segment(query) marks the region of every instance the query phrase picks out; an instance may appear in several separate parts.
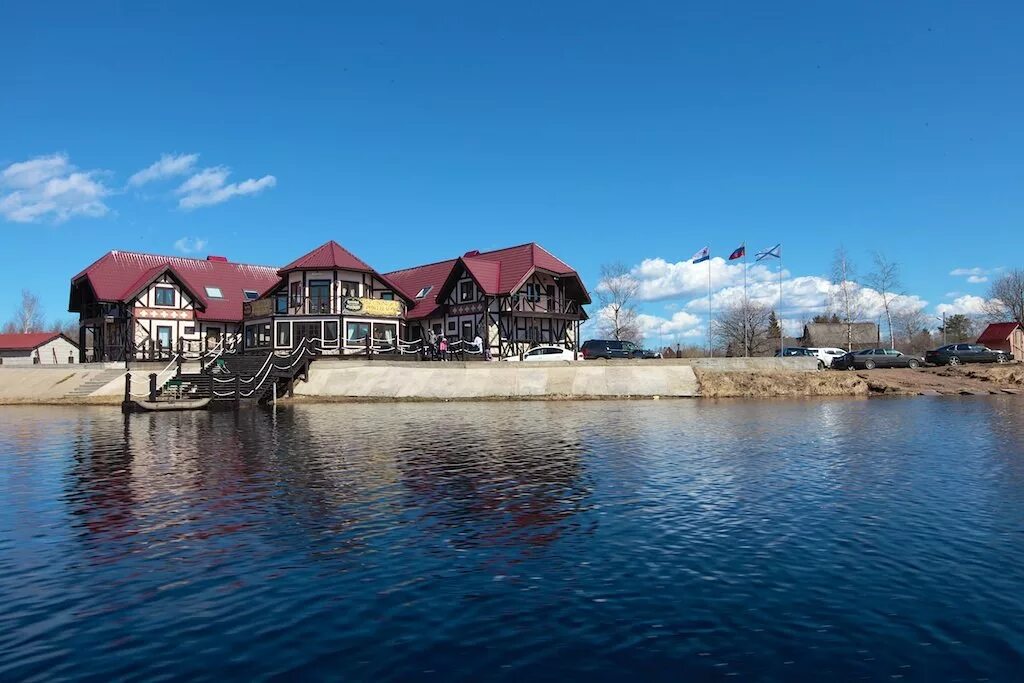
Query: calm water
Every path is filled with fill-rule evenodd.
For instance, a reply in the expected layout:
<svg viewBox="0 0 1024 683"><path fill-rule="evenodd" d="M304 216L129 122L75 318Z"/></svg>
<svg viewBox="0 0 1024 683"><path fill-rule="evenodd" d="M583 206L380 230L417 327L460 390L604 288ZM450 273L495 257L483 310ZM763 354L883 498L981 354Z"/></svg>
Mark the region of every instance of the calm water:
<svg viewBox="0 0 1024 683"><path fill-rule="evenodd" d="M321 679L534 680L563 678L698 680L1020 680L1024 672L1024 401L1009 399L781 402L630 402L300 406L276 413L142 415L125 420L113 409L2 408L0 419L0 680Z"/></svg>

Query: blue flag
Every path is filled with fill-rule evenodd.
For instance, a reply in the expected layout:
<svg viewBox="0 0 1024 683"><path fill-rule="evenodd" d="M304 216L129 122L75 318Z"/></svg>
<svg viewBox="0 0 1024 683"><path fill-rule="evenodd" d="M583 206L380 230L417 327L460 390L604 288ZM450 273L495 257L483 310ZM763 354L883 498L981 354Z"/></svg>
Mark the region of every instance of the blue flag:
<svg viewBox="0 0 1024 683"><path fill-rule="evenodd" d="M781 258L781 243L771 248L757 253L756 257L755 262L759 261L767 257Z"/></svg>
<svg viewBox="0 0 1024 683"><path fill-rule="evenodd" d="M697 264L706 261L710 259L710 253L709 248L710 247L706 246L696 253L692 258L692 263Z"/></svg>

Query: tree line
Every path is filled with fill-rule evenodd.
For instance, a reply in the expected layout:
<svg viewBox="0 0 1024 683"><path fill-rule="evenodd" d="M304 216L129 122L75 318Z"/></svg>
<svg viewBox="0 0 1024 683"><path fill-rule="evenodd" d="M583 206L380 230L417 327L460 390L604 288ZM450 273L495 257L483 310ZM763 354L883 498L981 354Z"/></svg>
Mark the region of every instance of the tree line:
<svg viewBox="0 0 1024 683"><path fill-rule="evenodd" d="M78 337L78 320L68 317L47 322L45 318L45 312L38 296L29 290L25 289L21 293L20 302L11 318L0 325L0 333L6 334L17 333L54 332L62 332L75 341Z"/></svg>
<svg viewBox="0 0 1024 683"><path fill-rule="evenodd" d="M983 312L971 315L959 313L942 318L926 314L924 307L905 300L900 265L879 251L874 254L871 270L858 282L858 270L846 249L841 247L834 253L831 271L831 289L822 313L803 319L800 323L828 323L845 326L845 348L852 350L855 345L854 327L857 322L877 322L885 334L885 345L908 352L920 352L943 344L975 340L987 323L1000 321L1024 324L1024 269L1013 269L991 282ZM745 299L717 309L711 322L711 339L716 354L735 355L771 355L778 347L781 334L777 313L771 305ZM644 337L638 309L640 282L624 264L615 263L602 266L597 296L601 308L597 322L597 334L603 338L643 343ZM701 347L687 345L685 353L677 338L671 352L683 355L701 355ZM865 320L868 305L878 303L881 310L876 320ZM875 291L879 300L870 303L865 287Z"/></svg>

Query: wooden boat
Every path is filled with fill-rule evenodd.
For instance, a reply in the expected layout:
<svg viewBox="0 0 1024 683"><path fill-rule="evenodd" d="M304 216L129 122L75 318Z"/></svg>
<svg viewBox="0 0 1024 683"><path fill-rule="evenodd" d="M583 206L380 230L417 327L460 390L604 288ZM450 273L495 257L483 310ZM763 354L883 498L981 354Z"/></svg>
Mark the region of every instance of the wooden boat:
<svg viewBox="0 0 1024 683"><path fill-rule="evenodd" d="M206 398L156 401L134 400L133 402L138 410L149 411L197 410L206 408L212 399L208 397Z"/></svg>

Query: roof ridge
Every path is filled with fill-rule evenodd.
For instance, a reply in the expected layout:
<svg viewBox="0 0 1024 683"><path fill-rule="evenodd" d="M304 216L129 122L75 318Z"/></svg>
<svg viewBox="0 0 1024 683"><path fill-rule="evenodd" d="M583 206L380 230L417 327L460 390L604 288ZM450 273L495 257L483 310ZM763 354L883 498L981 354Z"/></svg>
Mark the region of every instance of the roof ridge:
<svg viewBox="0 0 1024 683"><path fill-rule="evenodd" d="M449 262L455 262L464 257L454 257L456 258L443 259L435 262L419 265L409 267L381 273L383 275L387 276L412 270L416 270Z"/></svg>
<svg viewBox="0 0 1024 683"><path fill-rule="evenodd" d="M201 258L179 255L167 255L141 251L113 249L109 251L95 261L82 271L83 273L105 257L117 254L125 254L161 258L166 260L173 259L188 261L194 261L200 263L227 263L233 265L240 265L272 269L276 269L278 267L264 264L260 264L230 261L216 261L205 258Z"/></svg>

